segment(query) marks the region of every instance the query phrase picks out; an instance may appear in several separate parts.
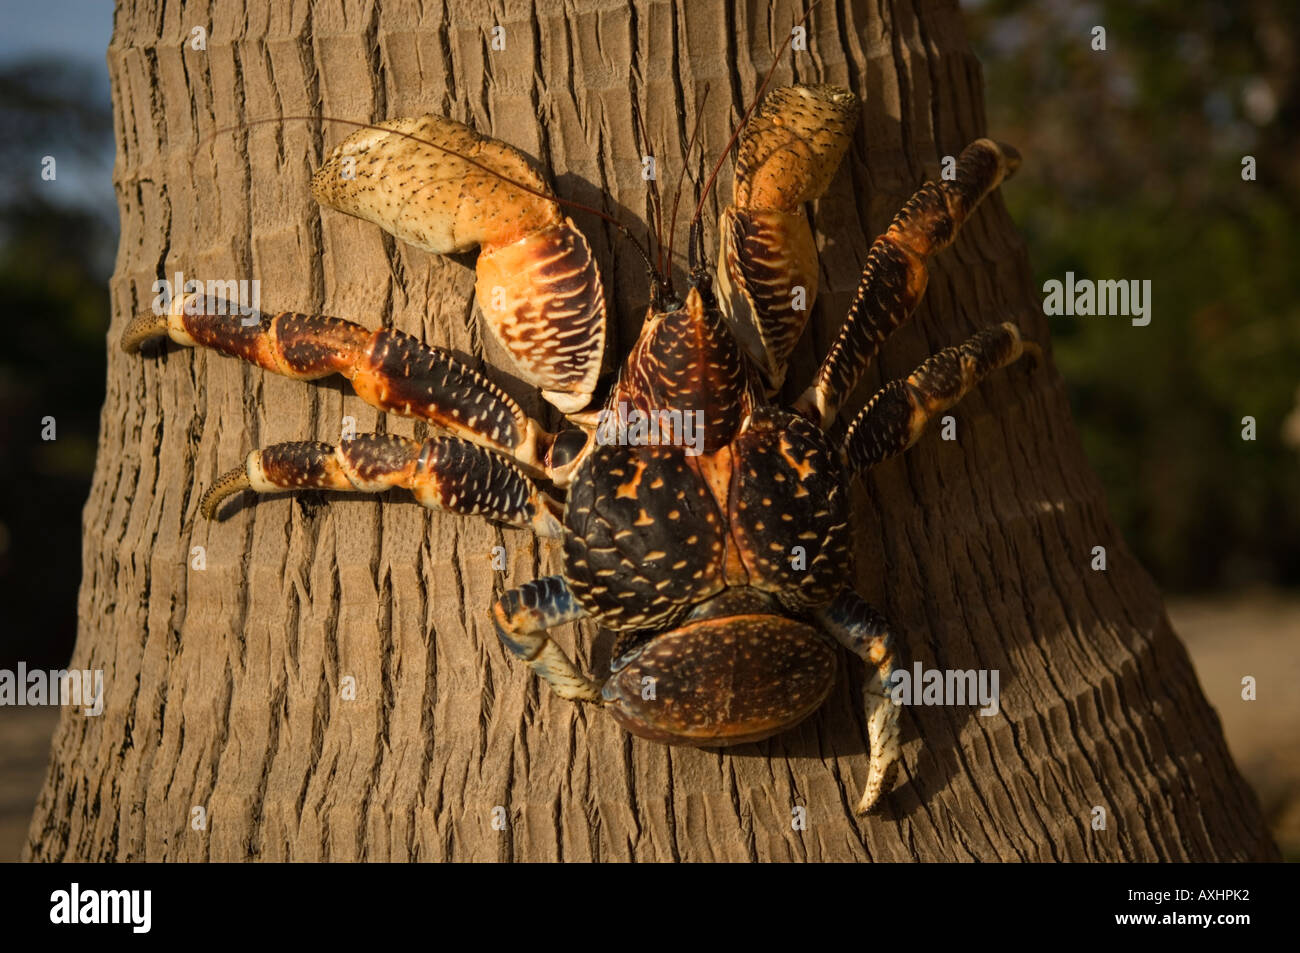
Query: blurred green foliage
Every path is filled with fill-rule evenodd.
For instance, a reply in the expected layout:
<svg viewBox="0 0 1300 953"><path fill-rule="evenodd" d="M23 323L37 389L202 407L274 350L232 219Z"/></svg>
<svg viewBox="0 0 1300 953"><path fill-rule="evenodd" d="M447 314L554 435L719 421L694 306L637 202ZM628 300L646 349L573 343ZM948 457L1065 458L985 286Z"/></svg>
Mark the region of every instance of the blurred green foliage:
<svg viewBox="0 0 1300 953"><path fill-rule="evenodd" d="M1300 584L1300 221L1300 56L1300 3L1250 0L1022 4L990 0L965 4L972 42L984 66L990 134L1020 147L1026 160L1003 196L1027 242L1038 287L1073 270L1077 278L1152 280L1152 319L1144 328L1118 316L1050 317L1056 361L1065 378L1078 426L1126 539L1164 587L1181 591L1257 583ZM1242 440L1242 417L1257 420L1257 440ZM1256 181L1242 181L1244 156L1256 158ZM1105 27L1106 51L1092 50L1094 26Z"/></svg>

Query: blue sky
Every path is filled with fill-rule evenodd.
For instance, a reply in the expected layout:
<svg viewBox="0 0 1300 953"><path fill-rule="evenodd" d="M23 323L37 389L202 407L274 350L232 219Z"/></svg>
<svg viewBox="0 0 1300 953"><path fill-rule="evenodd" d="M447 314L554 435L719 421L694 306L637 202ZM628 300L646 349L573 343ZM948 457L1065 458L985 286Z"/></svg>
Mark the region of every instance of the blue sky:
<svg viewBox="0 0 1300 953"><path fill-rule="evenodd" d="M114 6L111 0L5 0L0 7L0 61L10 62L34 55L51 55L64 56L98 66L103 73L104 92L107 96L106 50L110 39Z"/></svg>
<svg viewBox="0 0 1300 953"><path fill-rule="evenodd" d="M110 96L105 53L111 37L114 4L109 0L0 0L0 68L12 68L33 60L55 61L85 71L94 81L82 93L87 101L99 101L107 110ZM113 149L110 140L96 161L89 161L83 156L59 155L58 180L48 184L50 198L69 205L91 206L112 216L115 205L112 182ZM23 143L23 152L31 159L31 169L37 169L46 148L40 141Z"/></svg>

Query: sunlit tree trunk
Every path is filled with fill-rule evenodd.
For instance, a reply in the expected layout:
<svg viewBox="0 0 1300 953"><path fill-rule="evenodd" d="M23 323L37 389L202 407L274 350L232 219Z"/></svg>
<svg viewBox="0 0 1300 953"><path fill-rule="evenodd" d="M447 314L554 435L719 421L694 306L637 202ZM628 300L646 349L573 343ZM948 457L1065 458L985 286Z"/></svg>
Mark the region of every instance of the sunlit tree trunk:
<svg viewBox="0 0 1300 953"><path fill-rule="evenodd" d="M1201 859L1275 857L1255 798L1240 777L1152 582L1115 534L1100 487L1086 464L1055 369L1009 368L956 408L956 441L931 433L909 454L877 468L857 497L858 589L897 622L909 665L999 671L1000 712L983 718L974 707L910 707L903 714L905 770L881 813L860 820L851 813L867 771L858 668L846 655L834 693L819 714L783 736L723 753L663 747L625 736L606 715L558 700L501 650L486 614L496 592L559 568L558 552L521 534L423 510L403 495L301 505L275 496L208 523L196 515L200 491L253 447L294 439L335 440L344 426L422 436L423 424L380 416L344 387L299 384L212 354L168 347L141 359L115 349L124 322L150 305L155 278L259 278L263 308L318 311L400 328L494 365L503 358L478 330L471 269L395 243L373 226L317 207L308 194L309 173L348 127L296 120L222 132L249 120L315 114L365 120L439 111L513 143L554 169L559 194L638 221L647 211L641 155L654 152L662 184L674 183L704 84L712 84L699 138L710 166L801 10L795 3L634 3L572 0L560 10L509 1L495 20L474 2L213 2L211 14L160 0L121 3L110 50L123 236L112 284L109 373L94 487L85 511L77 668L104 668L107 691L101 718L65 713L29 839L30 859L762 859ZM807 50L787 53L774 79L847 84L866 104L854 148L814 217L822 248L822 294L790 379L801 388L844 314L871 239L918 184L985 129L980 74L954 3L820 4L809 23ZM1046 342L1023 245L996 194L937 262L917 320L890 340L865 387L905 374L929 353L1009 316ZM646 281L634 253L593 216L574 213L597 249L618 317L612 352L628 345L644 311ZM592 672L607 666L611 638L584 625L560 634ZM547 413L532 393L508 384L534 413ZM651 145L633 134L642 109ZM1106 570L1092 569L1096 546L1105 547Z"/></svg>

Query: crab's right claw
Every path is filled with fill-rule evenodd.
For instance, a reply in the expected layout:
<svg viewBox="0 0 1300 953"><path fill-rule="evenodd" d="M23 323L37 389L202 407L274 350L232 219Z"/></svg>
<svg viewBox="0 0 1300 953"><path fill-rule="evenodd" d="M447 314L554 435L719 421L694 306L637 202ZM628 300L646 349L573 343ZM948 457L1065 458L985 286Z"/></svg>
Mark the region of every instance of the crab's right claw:
<svg viewBox="0 0 1300 953"><path fill-rule="evenodd" d="M602 366L606 334L606 304L600 272L588 242L576 225L562 214L549 183L524 154L506 143L482 135L464 124L436 115L388 120L354 133L335 147L312 177L312 195L323 205L374 223L410 245L438 254L458 254L478 249L476 295L488 328L511 356L522 379L542 389L545 398L563 413L576 413L590 404Z"/></svg>
<svg viewBox="0 0 1300 953"><path fill-rule="evenodd" d="M865 790L857 808L857 814L866 814L892 789L897 773L900 757L899 734L899 708L884 685L880 674L876 671L863 691L867 709L867 723L870 748L870 762Z"/></svg>

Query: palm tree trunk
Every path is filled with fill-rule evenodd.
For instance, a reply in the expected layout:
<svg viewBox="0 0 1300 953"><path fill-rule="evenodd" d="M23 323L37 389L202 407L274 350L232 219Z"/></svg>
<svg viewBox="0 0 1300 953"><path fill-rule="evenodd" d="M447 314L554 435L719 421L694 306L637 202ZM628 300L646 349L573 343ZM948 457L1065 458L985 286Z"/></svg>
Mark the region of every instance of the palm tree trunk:
<svg viewBox="0 0 1300 953"><path fill-rule="evenodd" d="M851 812L866 771L859 673L847 660L824 710L788 734L726 753L668 748L628 737L605 716L558 700L501 650L486 611L497 592L559 568L558 552L518 533L423 510L408 499L331 499L325 508L272 497L212 524L197 517L199 492L253 447L294 439L335 440L345 425L422 437L423 424L380 416L343 387L301 385L210 353L172 348L141 360L115 348L125 321L150 305L155 278L259 278L265 309L310 310L395 326L493 365L502 357L477 327L472 270L397 243L362 221L318 209L308 194L310 171L350 127L293 120L222 132L249 120L315 114L365 120L440 111L513 143L554 169L558 194L638 220L647 210L636 115L642 109L665 188L675 181L704 82L712 84L699 138L711 165L801 10L796 3L618 3L572 0L560 12L510 0L496 21L474 2L215 3L208 23L163 0L122 0L109 53L116 118L122 241L113 279L108 382L94 487L86 508L76 667L105 669L105 714L95 719L65 711L25 856L39 860L435 859L1188 860L1277 857L1254 796L1240 777L1152 582L1119 539L1080 446L1056 370L1010 368L957 407L958 440L928 434L911 453L880 466L857 495L858 588L905 631L904 656L928 667L998 669L1002 710L984 718L972 707L908 707L903 716L905 772L883 812L860 821ZM980 73L954 3L820 4L809 22L807 51L787 54L773 81L839 82L866 104L856 143L814 219L822 241L822 295L787 385L800 390L846 311L871 239L940 160L985 132ZM1026 251L996 194L936 262L917 320L890 340L863 390L909 371L928 354L1009 316L1042 343L1048 330L1029 280ZM644 312L646 283L635 254L596 218L576 213L598 253L618 319L610 350L628 346ZM611 639L583 625L560 636L591 672L607 666ZM512 387L531 413L547 413L532 393ZM1092 570L1093 547L1106 547L1106 571Z"/></svg>

